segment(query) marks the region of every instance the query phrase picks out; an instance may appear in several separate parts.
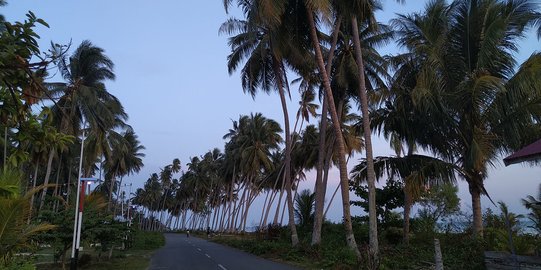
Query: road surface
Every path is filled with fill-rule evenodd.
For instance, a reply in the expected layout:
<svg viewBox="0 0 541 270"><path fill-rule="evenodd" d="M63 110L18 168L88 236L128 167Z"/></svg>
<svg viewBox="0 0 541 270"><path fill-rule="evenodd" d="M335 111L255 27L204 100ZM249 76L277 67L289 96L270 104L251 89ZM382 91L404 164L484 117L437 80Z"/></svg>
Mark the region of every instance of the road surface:
<svg viewBox="0 0 541 270"><path fill-rule="evenodd" d="M296 270L297 268L287 265L263 259L245 252L198 238L192 236L187 238L185 234L165 234L166 244L153 255L151 261L149 270L212 270L250 270L254 269L259 270Z"/></svg>

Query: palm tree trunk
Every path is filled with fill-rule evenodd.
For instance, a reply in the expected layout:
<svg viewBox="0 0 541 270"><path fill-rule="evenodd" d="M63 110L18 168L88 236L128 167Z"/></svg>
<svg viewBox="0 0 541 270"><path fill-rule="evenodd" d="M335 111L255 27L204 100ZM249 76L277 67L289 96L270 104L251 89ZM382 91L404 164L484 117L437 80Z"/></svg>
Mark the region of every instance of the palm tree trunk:
<svg viewBox="0 0 541 270"><path fill-rule="evenodd" d="M473 220L473 227L474 231L473 231L475 236L481 238L483 237L483 223L482 216L481 201L480 196L481 198L481 192L477 186L475 181L481 181L483 180L473 179L469 181L468 182L469 186L469 190L472 197Z"/></svg>
<svg viewBox="0 0 541 270"><path fill-rule="evenodd" d="M263 217L264 219L265 213L267 211L265 211L268 202L269 203L270 203L269 196L272 193L269 191L267 191L266 194L264 203L263 203L259 225L260 230L262 227Z"/></svg>
<svg viewBox="0 0 541 270"><path fill-rule="evenodd" d="M324 96L323 100L322 113L322 117L320 125L320 131L318 160L316 173L315 194L314 219L314 223L313 227L311 245L319 245L321 241L321 232L323 221L323 210L324 206L325 194L322 189L323 181L323 170L325 155L325 146L327 123L327 105L328 107L327 100Z"/></svg>
<svg viewBox="0 0 541 270"><path fill-rule="evenodd" d="M329 109L333 124L335 134L338 144L338 154L339 162L340 180L342 192L343 217L346 236L346 241L351 250L355 252L358 261L362 259L361 254L357 246L353 232L351 217L349 194L349 183L347 167L345 157L346 154L344 141L333 95L329 79L327 75L319 42L313 14L311 10L307 10L307 13L310 26L310 35L314 48L319 71L323 78L323 83L325 91L329 104Z"/></svg>
<svg viewBox="0 0 541 270"><path fill-rule="evenodd" d="M321 232L323 221L323 215L326 186L323 188L323 170L325 159L325 148L326 134L328 122L328 101L324 94L322 108L320 128L319 148L315 188L314 222L312 236L311 245L319 245L321 241ZM330 76L331 69L339 33L341 23L341 19L340 17L335 20L335 26L333 32L331 47L328 56L326 70L327 76Z"/></svg>
<svg viewBox="0 0 541 270"><path fill-rule="evenodd" d="M282 190L281 188L280 193L279 199L277 203L277 204L273 221L273 224L278 224L278 220L281 206L282 206L282 199L284 191L282 186Z"/></svg>
<svg viewBox="0 0 541 270"><path fill-rule="evenodd" d="M183 211L181 221L181 229L184 230L186 229L186 224L187 212L188 210L187 209Z"/></svg>
<svg viewBox="0 0 541 270"><path fill-rule="evenodd" d="M61 154L58 163L59 161L59 164L56 176L54 192L53 191L54 196L58 196L59 190L61 191L61 189L59 189L59 181L60 173L62 166L62 157L63 155ZM56 200L54 204L53 211L56 213L59 202L59 200Z"/></svg>
<svg viewBox="0 0 541 270"><path fill-rule="evenodd" d="M266 226L267 224L268 216L269 216L272 205L278 193L278 191L274 191L274 189L272 192L271 199L267 206L265 216L261 225L262 226Z"/></svg>
<svg viewBox="0 0 541 270"><path fill-rule="evenodd" d="M369 199L368 201L369 207L369 252L371 257L371 261L376 268L379 264L379 260L378 256L379 250L377 224L377 219L375 193L375 178L373 154L371 138L370 117L368 107L368 99L367 95L363 61L357 18L354 16L351 21L354 42L356 61L358 66L359 80L359 96L361 100L361 106L366 156L367 166L367 175Z"/></svg>
<svg viewBox="0 0 541 270"><path fill-rule="evenodd" d="M286 204L284 204L284 207L282 211L282 214L280 223L283 223L283 219L285 211ZM293 197L293 202L295 201L298 194L298 188L297 190L296 188L295 193ZM297 185L294 185L298 187L298 183L300 182L300 179L297 179ZM296 175L292 178L296 178L297 174Z"/></svg>
<svg viewBox="0 0 541 270"><path fill-rule="evenodd" d="M403 233L403 237L404 243L409 244L410 220L412 201L412 197L410 191L411 188L408 180L405 180L404 191L404 220Z"/></svg>
<svg viewBox="0 0 541 270"><path fill-rule="evenodd" d="M330 208L330 206L331 206L336 194L340 187L340 184L338 184L336 188L331 197L331 199L330 199L323 216L325 218Z"/></svg>
<svg viewBox="0 0 541 270"><path fill-rule="evenodd" d="M250 193L249 194L247 203L246 208L243 225L242 230L244 232L246 227L247 219L249 211L249 209L254 201L258 195L257 191L253 189L252 189Z"/></svg>
<svg viewBox="0 0 541 270"><path fill-rule="evenodd" d="M413 203L413 199L411 191L412 189L410 181L404 178L404 217L403 236L403 240L405 244L409 244L410 221L411 209ZM408 148L408 154L406 155L410 156L413 155L414 151L414 147L415 146L411 145Z"/></svg>
<svg viewBox="0 0 541 270"><path fill-rule="evenodd" d="M277 181L278 181L279 176L282 175L282 181L280 189L280 194L276 209L274 218L273 223L274 224L278 224L278 219L280 211L280 208L284 191L285 185L285 174L282 174L283 168L285 166L282 166L281 170L277 178ZM275 183L275 187L276 189L276 184L277 182Z"/></svg>
<svg viewBox="0 0 541 270"><path fill-rule="evenodd" d="M243 212L241 220L241 231L245 232L245 227L248 214L250 205L250 203L252 196L253 190L252 188L248 188L248 190L245 202L245 207L243 210Z"/></svg>
<svg viewBox="0 0 541 270"><path fill-rule="evenodd" d="M284 171L285 175L286 199L288 207L289 217L289 227L291 231L291 236L292 246L297 246L299 242L295 223L294 212L294 208L293 204L291 191L292 187L291 178L291 137L289 123L289 117L287 108L287 104L283 87L282 80L282 76L285 76L280 68L278 59L273 54L273 64L276 76L277 84L278 88L284 117L285 135L285 142L286 146L285 153L285 166Z"/></svg>
<svg viewBox="0 0 541 270"><path fill-rule="evenodd" d="M209 224L207 226L214 230L217 220L218 218L219 220L219 215L220 205L213 207L212 212L212 222L210 222L210 217L209 220Z"/></svg>
<svg viewBox="0 0 541 270"><path fill-rule="evenodd" d="M71 186L72 168L72 164L70 159L69 166L68 175L67 186L66 190L67 189L66 193L67 193L66 197L66 201L69 202L69 199L71 190Z"/></svg>
<svg viewBox="0 0 541 270"><path fill-rule="evenodd" d="M332 147L329 147L326 154L327 155L324 162L324 172L323 176L322 193L326 195L326 191L328 186L328 180L331 161L333 153L332 152ZM326 217L330 207L333 201L337 191L340 186L340 183L337 187L337 188L333 194L325 211L322 217L323 221ZM332 139L329 145L329 146L333 146L335 143L335 139Z"/></svg>
<svg viewBox="0 0 541 270"><path fill-rule="evenodd" d="M113 220L116 215L117 211L116 205L116 201L118 201L119 197L121 197L121 193L122 187L123 175L122 177L121 175L119 184L118 188L119 186L119 191L116 197L116 200L113 204Z"/></svg>
<svg viewBox="0 0 541 270"><path fill-rule="evenodd" d="M228 223L229 227L229 232L233 232L234 230L236 221L237 205L238 200L234 200L233 203L233 207L230 209L232 213L229 215L229 219ZM240 189L239 190L240 192Z"/></svg>
<svg viewBox="0 0 541 270"><path fill-rule="evenodd" d="M46 172L44 183L44 186L47 186L48 185L52 167L52 163L54 156L54 151L55 150L51 149L49 155ZM38 209L38 212L40 212L44 204L45 198L47 191L47 187L44 187L44 188L42 192L40 201L40 205Z"/></svg>
<svg viewBox="0 0 541 270"><path fill-rule="evenodd" d="M224 231L224 226L226 218L227 213L228 215L229 209L230 204L226 201L223 204L223 208L222 212L218 226L217 231L222 232Z"/></svg>
<svg viewBox="0 0 541 270"><path fill-rule="evenodd" d="M239 213L243 212L243 208L240 208L244 206L245 197L246 195L246 191L247 187L244 187L242 195L239 201L239 204L237 208L233 213L234 213L234 217L235 217L232 223L232 226L236 231L238 218Z"/></svg>
<svg viewBox="0 0 541 270"><path fill-rule="evenodd" d="M29 224L32 216L32 212L34 204L34 194L33 192L31 197L29 209L29 214L27 222L27 224ZM33 179L32 189L35 189L36 185L38 172L39 166L36 162L35 169Z"/></svg>
<svg viewBox="0 0 541 270"><path fill-rule="evenodd" d="M112 198L114 188L114 184L116 175L113 173L110 180L109 191L109 201L108 208L110 212L113 206ZM114 215L113 218L114 220Z"/></svg>

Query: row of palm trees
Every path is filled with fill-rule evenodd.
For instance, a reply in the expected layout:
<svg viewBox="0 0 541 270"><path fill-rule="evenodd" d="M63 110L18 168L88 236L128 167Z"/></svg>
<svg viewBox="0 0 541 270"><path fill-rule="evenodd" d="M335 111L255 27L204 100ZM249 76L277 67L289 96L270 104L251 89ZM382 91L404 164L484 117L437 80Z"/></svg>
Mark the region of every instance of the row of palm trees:
<svg viewBox="0 0 541 270"><path fill-rule="evenodd" d="M143 187L136 191L133 203L143 208L141 217L146 221L139 224L146 229L163 229L164 227L185 229L205 228L209 227L217 231L237 232L246 230L250 207L257 197L264 194L266 198L260 220L260 228L271 218L275 224L282 223L284 210L287 204L283 199L285 190L284 150L279 147L283 142L282 129L276 121L267 118L259 113L240 116L238 120L233 122L233 127L223 136L227 141L223 152L216 148L198 157L191 157L184 172L176 179L171 180L171 174L179 171L171 168L180 168L178 159L163 168L160 173L152 174ZM305 179L304 171L315 167L318 132L316 126L310 125L300 134L295 133L292 145L292 162L291 175L296 181L294 187L298 186L298 181ZM350 141L356 141L352 147L360 148L358 140L351 135ZM270 217L272 204L276 207L274 218ZM344 128L352 129L352 125ZM161 225L156 225L154 221Z"/></svg>
<svg viewBox="0 0 541 270"><path fill-rule="evenodd" d="M229 232L245 230L249 210L254 199L260 196L266 197L259 226L270 223L271 207L277 205L272 223L278 223L286 212L293 247L298 244L293 203L299 179L303 179L305 170L315 169L315 212L311 244L320 245L329 168L334 165L339 169L343 214L347 245L361 257L352 229L349 193L350 185L365 181L369 191L370 263L378 264L378 235L375 205L375 180L385 175L396 176L403 180L406 203L404 214L404 238L408 239L410 213L421 188L462 179L468 183L472 200L474 236L482 237L483 229L480 196L488 194L484 187L488 169L496 164L500 156L541 136L541 86L539 82L541 55L535 52L519 67L515 59L518 49L516 42L526 37L528 30L541 25L541 14L536 3L529 0L458 0L448 3L442 0L429 1L422 12L397 16L388 26L376 21L374 13L382 8L379 1L354 0L342 1L268 1L264 0L236 1L225 0L226 13L234 3L242 10L243 19L230 18L220 28L220 33L229 35L231 50L226 62L231 75L238 71L243 91L255 97L260 92L278 92L284 117L284 131L276 122L258 114L241 116L225 136L226 142L223 154L218 149L190 160L185 173L180 176L176 188L166 188L155 174L135 198L150 216L166 211L167 221L157 217L157 225L177 228L210 228ZM296 123L291 131L287 101L292 73L301 93ZM383 135L395 151L395 156L373 158L371 142L372 133ZM403 50L401 54L381 56L376 49L393 41ZM303 126L319 107L313 101L318 94L322 105L319 126ZM350 175L346 165L354 153L363 150L366 155ZM157 191L144 196L151 186Z"/></svg>
<svg viewBox="0 0 541 270"><path fill-rule="evenodd" d="M229 43L232 51L227 60L230 74L239 69L244 91L254 96L261 90L265 92L278 91L282 104L285 132L284 171L291 172L292 133L289 126L289 117L286 104L289 87L287 75L293 73L302 80L301 92L320 90L323 107L320 127L331 126L335 137L332 144L340 173L343 213L347 243L360 257L351 224L346 146L341 125L340 110L352 101L359 105L362 117L358 125L363 134L365 158L364 173L369 191L370 254L374 263L378 262L378 243L374 185L376 176L371 140L372 129L383 131L388 135L395 149L407 148L407 156L412 157L418 149L423 150L442 163L438 168L452 169L451 173L421 174L412 167L405 171L403 177L425 181L432 180L452 180L455 175L467 181L472 199L474 233L482 237L481 195L488 195L483 185L489 167L494 165L499 156L539 136L540 105L541 89L538 79L540 55L536 52L518 68L515 58L518 48L515 42L524 38L531 27L539 27L541 17L538 6L534 1L486 0L429 1L422 12L408 15L400 15L392 21L392 28L376 22L374 12L382 8L380 1L275 1L235 1L243 13L243 19L230 19L221 26L220 32L230 35ZM316 214L312 244L319 244L323 199L322 171L325 166L325 141L321 139L316 178ZM284 179L289 216L289 225L293 245L298 244L292 202L292 182L294 173L286 173ZM377 52L378 46L394 40L405 52L398 55L382 57ZM225 0L224 5L227 12L234 1Z"/></svg>
<svg viewBox="0 0 541 270"><path fill-rule="evenodd" d="M143 165L144 149L134 131L126 122L128 117L120 101L106 89L105 82L115 79L113 62L105 55L104 50L94 45L89 41L83 41L73 52L69 53L69 47L54 44L50 52L50 60L43 63L44 68L32 74L37 80L31 83L39 83L35 92L29 93L25 88L17 97L17 87L12 90L12 99L8 93L2 101L2 120L1 125L6 137L2 140L4 161L2 165L4 169L11 167L21 168L25 175L27 190L40 185L44 186L40 194L31 197L32 218L38 216L44 211L58 210L63 201L74 201L74 193L79 172L81 144L85 143L80 170L82 177L96 177L104 179L97 188L109 197L109 208L113 209L116 198L113 197L122 181L122 177L139 171ZM56 70L59 76L50 76L47 71ZM59 77L59 82L47 82ZM9 93L10 89L5 88L1 91ZM35 108L41 103L41 109Z"/></svg>

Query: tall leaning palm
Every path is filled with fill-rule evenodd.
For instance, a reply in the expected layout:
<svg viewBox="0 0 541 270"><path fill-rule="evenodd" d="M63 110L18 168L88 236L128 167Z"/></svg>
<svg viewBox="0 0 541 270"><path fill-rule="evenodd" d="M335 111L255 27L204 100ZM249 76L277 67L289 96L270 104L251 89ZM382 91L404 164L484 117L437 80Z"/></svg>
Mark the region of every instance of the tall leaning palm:
<svg viewBox="0 0 541 270"><path fill-rule="evenodd" d="M351 250L354 251L359 261L361 260L361 255L354 237L351 216L349 194L349 182L346 157L346 150L337 109L331 86L329 73L324 61L321 46L318 35L318 30L315 17L320 10L328 10L329 3L325 4L325 1L322 1L321 5L315 5L320 2L305 1L306 6L307 20L309 24L310 39L315 53L317 68L321 77L322 85L325 92L326 103L328 106L328 112L331 117L333 130L335 134L338 157L338 162L340 174L340 183L342 199L343 218L346 234L346 241ZM341 20L335 20L338 22ZM321 13L326 14L326 12Z"/></svg>
<svg viewBox="0 0 541 270"><path fill-rule="evenodd" d="M515 72L516 61L514 56L517 51L516 41L524 37L529 26L533 25L538 15L535 11L539 8L533 1L466 0L456 2L452 5L447 5L444 0L430 2L424 14L401 16L397 22L401 29L401 36L399 42L412 56L421 56L413 95L418 106L433 114L433 120L440 121L443 125L426 125L425 130L433 129L434 134L440 134L447 139L432 149L436 154L458 164L464 179L468 183L472 201L474 228L474 233L481 237L483 232L481 205L480 196L488 194L484 186L484 181L487 177L488 168L494 165L500 154L525 143L541 115L541 85L534 80L540 76L541 71L538 67L541 62L541 54L534 54ZM444 27L437 29L430 29L430 22L439 23Z"/></svg>
<svg viewBox="0 0 541 270"><path fill-rule="evenodd" d="M367 177L369 196L368 203L369 201L369 251L371 260L376 267L379 263L379 251L375 194L375 176L372 144L371 139L371 129L369 113L369 105L367 89L366 71L363 58L363 50L359 33L359 25L366 25L370 28L378 28L375 18L375 12L382 7L379 0L354 0L352 1L337 1L336 7L340 15L343 16L345 22L350 21L353 36L352 40L355 48L355 57L357 66L358 78L358 92L363 119L362 123L363 127L367 168Z"/></svg>
<svg viewBox="0 0 541 270"><path fill-rule="evenodd" d="M106 157L105 164L106 178L107 176L109 187L103 187L107 189L109 197L109 209L111 208L113 201L112 196L116 189L115 187L117 182L115 177L120 177L120 182L118 183L118 187L122 186L122 179L124 176L139 172L144 165L142 159L146 155L142 152L145 148L138 139L138 137L133 130L129 129L121 134L114 132L110 134L108 141L110 142L111 154Z"/></svg>
<svg viewBox="0 0 541 270"><path fill-rule="evenodd" d="M292 197L290 168L291 164L291 136L289 120L289 114L287 109L286 92L288 88L284 60L284 53L292 48L285 48L287 38L277 25L269 21L274 21L274 16L262 14L268 12L273 13L271 9L261 10L256 1L249 3L241 1L247 20L230 19L221 26L220 32L233 35L228 42L233 51L228 57L228 68L230 75L244 62L241 72L241 78L243 90L249 93L254 97L258 91L270 92L277 89L280 98L284 117L285 139L285 163L284 167L285 177L288 210L289 214L289 225L291 232L292 245L296 246L299 242L295 223L293 201ZM226 7L230 4L230 0L225 2Z"/></svg>
<svg viewBox="0 0 541 270"><path fill-rule="evenodd" d="M84 158L91 163L85 165L85 174L91 174L92 166L99 155L108 153L107 140L108 133L117 128L124 128L127 117L123 107L117 98L106 90L105 81L116 79L113 70L115 64L105 55L104 50L94 45L89 41L85 39L70 56L62 55L55 61L65 82L51 83L47 85L51 92L52 97L58 99L52 109L57 126L61 132L72 135L79 135L83 128L87 130L86 135L95 139L94 145L96 151L87 151L94 155Z"/></svg>

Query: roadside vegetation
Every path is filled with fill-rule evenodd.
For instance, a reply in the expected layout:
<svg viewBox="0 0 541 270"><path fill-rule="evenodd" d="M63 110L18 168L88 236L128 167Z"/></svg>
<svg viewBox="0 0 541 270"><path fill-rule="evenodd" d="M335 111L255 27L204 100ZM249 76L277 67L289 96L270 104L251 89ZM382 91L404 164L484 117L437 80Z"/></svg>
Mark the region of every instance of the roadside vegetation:
<svg viewBox="0 0 541 270"><path fill-rule="evenodd" d="M129 239L124 242L125 249L114 249L110 255L104 255L102 246L92 247L87 245L80 255L79 269L94 270L116 269L135 270L144 270L148 268L151 257L155 250L161 247L165 244L165 239L162 233L152 232L145 232L136 230L129 234ZM38 260L37 269L65 269L61 263L52 263L50 259L54 259L54 250L46 249L33 256L34 260ZM49 260L43 261L44 256ZM106 249L107 253L110 251Z"/></svg>
<svg viewBox="0 0 541 270"><path fill-rule="evenodd" d="M499 211L494 211L487 207L483 214L487 236L483 239L471 238L472 225L471 214L462 212L459 207L460 200L456 194L456 187L449 185L423 194L419 203L419 212L411 221L411 229L408 243L403 241L402 228L403 221L399 214L391 210L404 205L401 189L387 186L377 190L377 200L385 198L386 204L382 203L378 204L379 213L378 220L381 227L381 260L380 269L426 269L435 267L434 258L435 253L434 238L439 240L446 269L484 269L483 250L507 252L515 251L517 255L538 256L540 249L539 229L535 229L535 222L519 222L520 215L509 212L505 203L499 202ZM367 269L366 266L358 264L353 253L346 248L342 224L326 222L323 225L323 244L316 247L310 245L310 228L313 223L313 199L304 192L297 198L296 213L307 213L303 215L296 215L299 226L300 245L294 249L290 247L288 237L290 233L286 227L270 225L255 232L239 234L219 234L211 236L212 241L234 247L262 257L284 262L306 269ZM367 243L369 230L366 216L353 218L355 238ZM368 260L367 246L360 247L364 259ZM530 200L538 201L531 195L524 200L525 205L531 205ZM512 232L513 246L509 241L509 231ZM306 206L305 201L312 202L311 208ZM366 190L361 190L361 198L366 195ZM300 222L309 219L308 223ZM532 210L529 215L535 215Z"/></svg>

